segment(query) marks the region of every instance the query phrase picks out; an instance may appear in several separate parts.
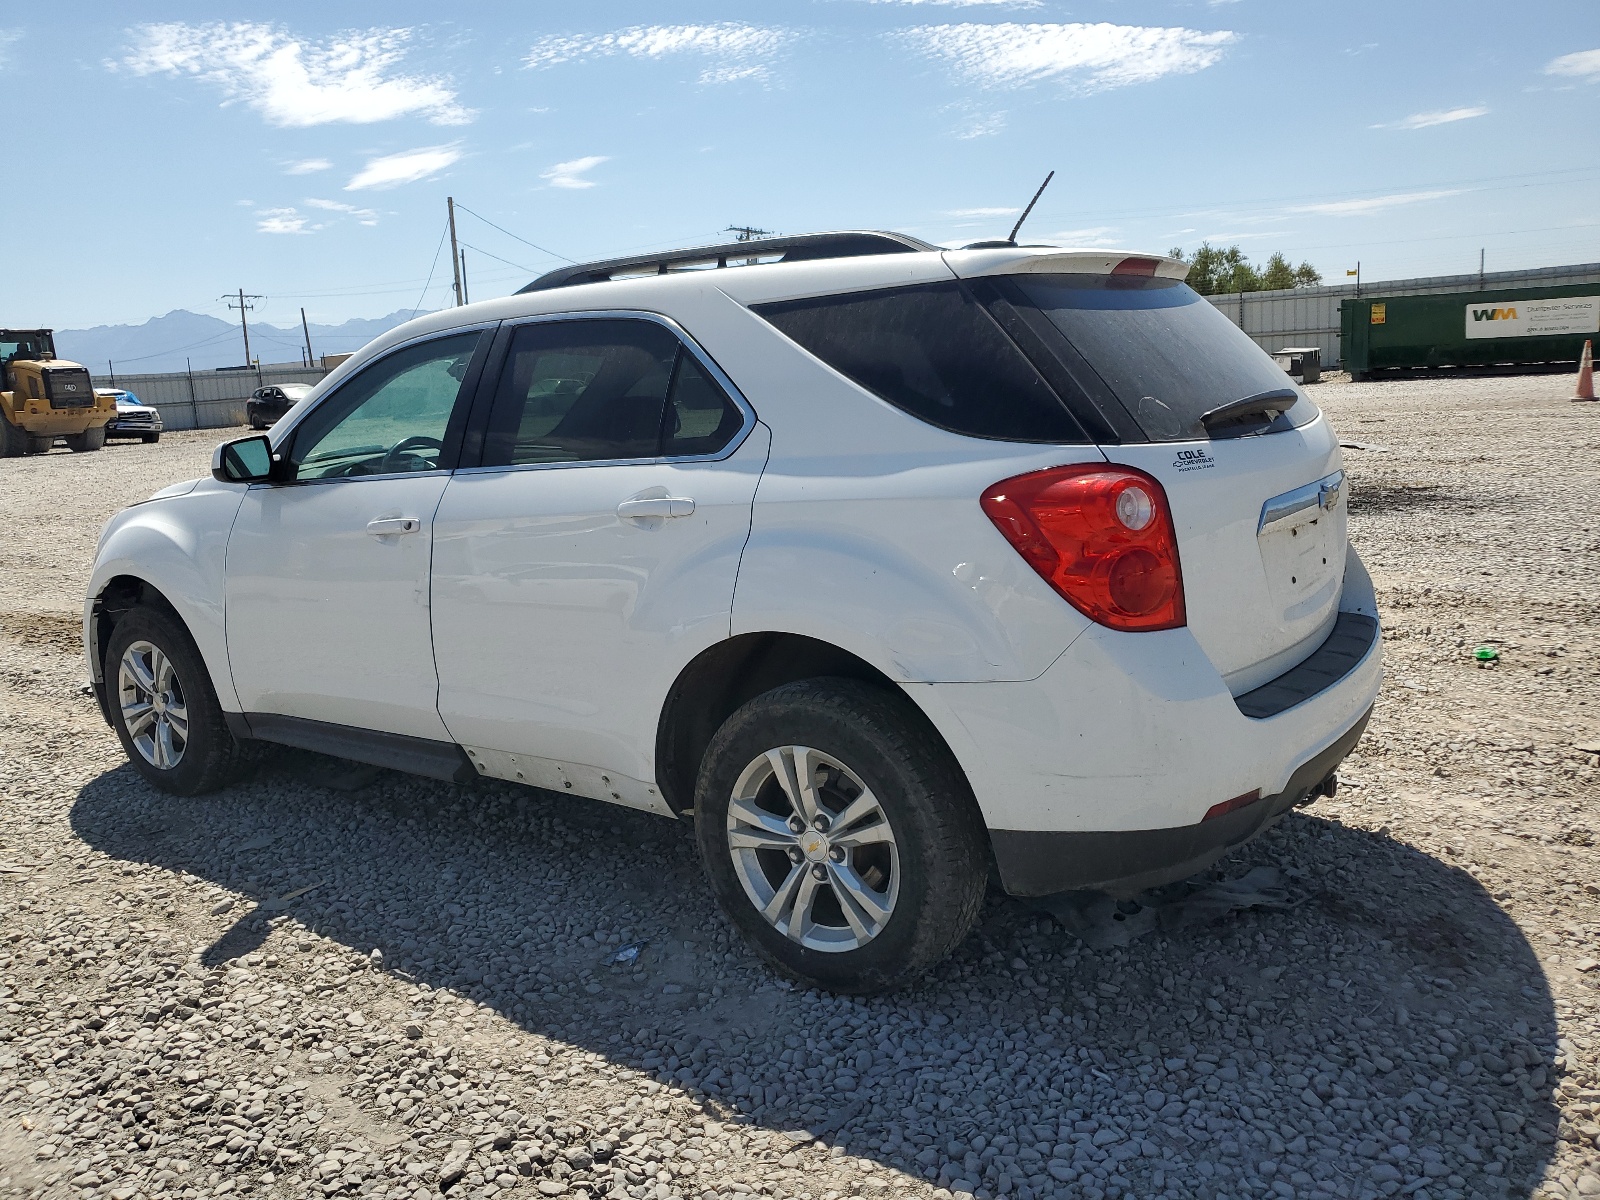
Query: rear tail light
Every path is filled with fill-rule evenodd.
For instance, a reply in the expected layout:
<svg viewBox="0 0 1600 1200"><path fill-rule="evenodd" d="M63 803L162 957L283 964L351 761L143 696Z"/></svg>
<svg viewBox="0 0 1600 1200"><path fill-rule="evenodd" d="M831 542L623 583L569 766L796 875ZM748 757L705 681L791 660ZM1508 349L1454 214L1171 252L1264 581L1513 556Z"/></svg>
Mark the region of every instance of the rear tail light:
<svg viewBox="0 0 1600 1200"><path fill-rule="evenodd" d="M982 509L1023 558L1069 603L1097 622L1120 631L1150 631L1181 627L1186 619L1178 551L1165 492L1152 477L1130 468L1097 464L1081 464L1031 473L995 483L981 495Z"/></svg>

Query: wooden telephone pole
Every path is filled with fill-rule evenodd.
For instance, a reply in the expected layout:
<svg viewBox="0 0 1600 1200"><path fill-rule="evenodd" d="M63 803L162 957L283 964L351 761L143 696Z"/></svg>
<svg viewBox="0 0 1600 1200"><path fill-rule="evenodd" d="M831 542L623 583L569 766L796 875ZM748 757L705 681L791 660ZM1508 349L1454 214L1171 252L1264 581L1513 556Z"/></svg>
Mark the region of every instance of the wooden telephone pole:
<svg viewBox="0 0 1600 1200"><path fill-rule="evenodd" d="M246 311L253 309L252 300L266 298L258 294L245 294L241 287L236 294L229 294L219 298L228 302L228 306L230 310L237 308L240 313L245 355L245 366L249 367L252 363L249 345Z"/></svg>
<svg viewBox="0 0 1600 1200"><path fill-rule="evenodd" d="M461 253L458 245L453 197L447 197L448 222L454 272L455 306L460 306L465 303L463 286Z"/></svg>

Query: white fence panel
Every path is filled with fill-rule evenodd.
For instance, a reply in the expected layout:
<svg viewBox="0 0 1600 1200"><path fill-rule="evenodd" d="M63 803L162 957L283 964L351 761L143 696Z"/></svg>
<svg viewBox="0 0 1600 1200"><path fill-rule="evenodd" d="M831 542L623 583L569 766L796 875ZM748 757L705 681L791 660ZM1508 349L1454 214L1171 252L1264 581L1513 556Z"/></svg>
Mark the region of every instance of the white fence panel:
<svg viewBox="0 0 1600 1200"><path fill-rule="evenodd" d="M246 424L246 402L255 389L266 384L299 383L316 384L328 373L320 368L308 368L294 365L264 366L257 370L181 372L140 375L93 375L93 386L123 388L160 411L165 429L179 430L232 427Z"/></svg>

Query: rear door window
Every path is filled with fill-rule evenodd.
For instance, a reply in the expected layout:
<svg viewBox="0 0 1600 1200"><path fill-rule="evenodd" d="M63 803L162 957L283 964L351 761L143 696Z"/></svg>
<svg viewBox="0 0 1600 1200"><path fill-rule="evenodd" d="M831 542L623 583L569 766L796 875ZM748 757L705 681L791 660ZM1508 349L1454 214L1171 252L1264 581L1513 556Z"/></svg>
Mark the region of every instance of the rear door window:
<svg viewBox="0 0 1600 1200"><path fill-rule="evenodd" d="M1067 443L1087 441L1083 429L1017 346L959 283L943 283L753 305L755 311L816 357L895 407L939 428L976 437L1026 442Z"/></svg>
<svg viewBox="0 0 1600 1200"><path fill-rule="evenodd" d="M671 457L684 457L714 454L728 444L743 425L743 414L700 364L686 351L679 352L663 426L661 455Z"/></svg>
<svg viewBox="0 0 1600 1200"><path fill-rule="evenodd" d="M656 322L634 319L584 319L539 322L516 329L494 396L485 443L483 465L497 467L711 455L727 445L743 425L743 415L670 330Z"/></svg>
<svg viewBox="0 0 1600 1200"><path fill-rule="evenodd" d="M1290 391L1297 396L1288 410L1272 424L1250 432L1271 432L1303 425L1316 417L1319 411L1272 359L1216 307L1181 281L1160 278L1079 274L1024 274L1011 277L1027 303L1043 314L1103 381L1150 441L1202 440L1212 436L1199 421L1202 415L1236 400L1270 391Z"/></svg>

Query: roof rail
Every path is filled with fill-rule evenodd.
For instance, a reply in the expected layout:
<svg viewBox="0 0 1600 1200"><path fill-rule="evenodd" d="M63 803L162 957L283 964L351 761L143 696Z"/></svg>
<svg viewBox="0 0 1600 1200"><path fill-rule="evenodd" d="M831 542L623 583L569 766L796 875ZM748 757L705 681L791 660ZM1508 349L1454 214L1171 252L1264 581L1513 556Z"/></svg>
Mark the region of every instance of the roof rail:
<svg viewBox="0 0 1600 1200"><path fill-rule="evenodd" d="M934 251L939 248L909 235L875 231L845 231L781 237L773 237L578 264L548 272L519 290L518 294L654 274L665 274L752 264L760 261L789 262L893 253Z"/></svg>

